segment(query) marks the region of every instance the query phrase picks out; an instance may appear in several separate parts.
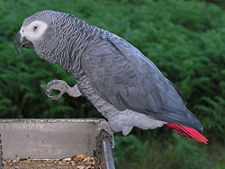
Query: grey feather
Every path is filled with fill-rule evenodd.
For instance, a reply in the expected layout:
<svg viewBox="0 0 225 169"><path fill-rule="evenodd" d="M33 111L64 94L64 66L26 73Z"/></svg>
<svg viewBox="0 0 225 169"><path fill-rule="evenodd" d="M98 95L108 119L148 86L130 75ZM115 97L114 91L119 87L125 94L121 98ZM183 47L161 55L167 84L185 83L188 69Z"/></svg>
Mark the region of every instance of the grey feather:
<svg viewBox="0 0 225 169"><path fill-rule="evenodd" d="M124 40L113 34L110 34L105 37L100 37L99 41L98 41L86 50L82 57L82 67L90 81L91 85L100 95L104 99L116 107L118 110L123 111L127 109L148 115L149 116L154 119L181 124L195 128L201 132L201 124L186 107L180 95L168 79L167 80L153 63L144 56L141 52Z"/></svg>
<svg viewBox="0 0 225 169"><path fill-rule="evenodd" d="M150 128L158 127L162 125L166 122L172 122L189 126L202 132L201 124L193 114L187 109L179 91L170 81L166 79L156 66L137 49L123 39L107 31L88 24L84 21L68 14L46 10L35 14L25 20L23 25L27 25L35 20L41 20L50 25L42 39L33 42L36 53L42 58L50 62L55 63L60 65L73 74L77 81L78 88L82 94L88 98L105 117L114 122L113 128L117 131L121 130L127 134L134 125L145 129ZM144 123L153 123L154 119L158 125L141 124ZM125 116L129 122L123 122ZM122 114L127 111L129 114ZM121 116L118 115L120 112Z"/></svg>

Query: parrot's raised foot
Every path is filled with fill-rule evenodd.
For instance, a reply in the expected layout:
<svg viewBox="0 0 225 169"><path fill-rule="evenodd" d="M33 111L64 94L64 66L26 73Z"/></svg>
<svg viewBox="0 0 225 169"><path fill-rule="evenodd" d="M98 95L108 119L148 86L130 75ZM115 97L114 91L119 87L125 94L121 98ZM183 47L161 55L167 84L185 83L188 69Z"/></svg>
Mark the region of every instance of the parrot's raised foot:
<svg viewBox="0 0 225 169"><path fill-rule="evenodd" d="M42 85L40 86L46 90L46 95L52 99L57 100L65 93L67 93L72 97L77 97L81 96L81 94L76 84L74 87L70 87L65 81L59 80L53 80L47 83L49 84L46 85ZM56 95L52 96L51 94L52 90L56 90L60 92L58 95Z"/></svg>
<svg viewBox="0 0 225 169"><path fill-rule="evenodd" d="M114 148L115 146L114 138L112 129L111 128L109 122L103 121L102 121L98 124L97 129L97 135L96 133L97 145L98 143L98 139L102 139L101 140L105 138L106 137L108 137L110 139L111 147Z"/></svg>

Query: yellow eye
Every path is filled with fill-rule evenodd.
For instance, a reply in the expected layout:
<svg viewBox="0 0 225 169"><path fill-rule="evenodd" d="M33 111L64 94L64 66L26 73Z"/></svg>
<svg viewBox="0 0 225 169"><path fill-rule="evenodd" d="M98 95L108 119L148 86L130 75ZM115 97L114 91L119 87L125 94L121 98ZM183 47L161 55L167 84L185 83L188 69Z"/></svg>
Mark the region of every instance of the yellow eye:
<svg viewBox="0 0 225 169"><path fill-rule="evenodd" d="M33 26L33 31L36 31L38 28L38 26Z"/></svg>

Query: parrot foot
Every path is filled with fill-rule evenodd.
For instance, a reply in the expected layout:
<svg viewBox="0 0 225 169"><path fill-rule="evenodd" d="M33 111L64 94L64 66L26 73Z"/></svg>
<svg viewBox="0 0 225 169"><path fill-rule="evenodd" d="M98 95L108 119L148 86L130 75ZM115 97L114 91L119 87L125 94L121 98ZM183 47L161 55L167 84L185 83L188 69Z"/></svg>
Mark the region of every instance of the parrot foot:
<svg viewBox="0 0 225 169"><path fill-rule="evenodd" d="M109 122L103 121L102 121L98 124L97 129L97 135L96 133L97 144L101 143L100 142L99 139L102 140L105 138L109 138L111 145L112 148L116 147L115 146L114 138L112 129L111 128Z"/></svg>
<svg viewBox="0 0 225 169"><path fill-rule="evenodd" d="M124 136L127 136L131 131L133 127L131 126L126 126L128 127L124 127L122 133Z"/></svg>
<svg viewBox="0 0 225 169"><path fill-rule="evenodd" d="M47 83L49 84L46 85L42 85L40 86L46 90L46 95L52 99L57 100L65 93L67 93L72 97L78 97L82 95L79 90L77 85L73 86L75 87L70 87L65 81L59 80L53 80ZM58 90L60 93L57 95L52 96L51 94L52 90Z"/></svg>

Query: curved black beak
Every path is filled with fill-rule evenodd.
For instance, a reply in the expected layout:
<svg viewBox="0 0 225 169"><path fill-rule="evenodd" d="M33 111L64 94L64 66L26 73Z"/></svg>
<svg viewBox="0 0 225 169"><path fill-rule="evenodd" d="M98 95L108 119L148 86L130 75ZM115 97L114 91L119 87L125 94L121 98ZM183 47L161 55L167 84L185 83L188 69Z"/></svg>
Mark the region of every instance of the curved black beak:
<svg viewBox="0 0 225 169"><path fill-rule="evenodd" d="M14 41L14 48L16 49L17 53L21 54L20 47L28 48L30 48L28 49L33 48L33 46L32 42L31 42L24 37L21 37L21 35L19 31L16 35L16 37Z"/></svg>

